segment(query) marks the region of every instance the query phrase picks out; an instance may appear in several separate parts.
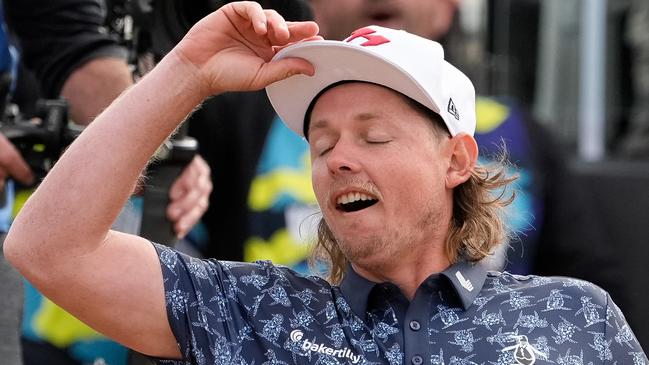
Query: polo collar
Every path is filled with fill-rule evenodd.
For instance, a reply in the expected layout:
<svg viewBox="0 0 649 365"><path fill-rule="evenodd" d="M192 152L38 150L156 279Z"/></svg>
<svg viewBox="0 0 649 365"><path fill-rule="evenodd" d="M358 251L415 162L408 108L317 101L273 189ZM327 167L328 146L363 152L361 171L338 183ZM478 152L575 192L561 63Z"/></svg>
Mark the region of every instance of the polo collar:
<svg viewBox="0 0 649 365"><path fill-rule="evenodd" d="M440 273L440 274L448 279L460 299L464 310L467 310L472 304L480 292L486 279L487 271L484 265L479 262L475 263L464 261L460 261ZM368 298L371 291L378 283L373 282L357 274L349 264L343 279L340 285L341 292L355 314L362 317L366 314ZM424 283L430 279L438 274L433 274Z"/></svg>
<svg viewBox="0 0 649 365"><path fill-rule="evenodd" d="M348 265L340 287L341 292L354 313L361 318L365 318L365 316L369 295L371 291L378 283L373 282L361 276L354 271L351 265Z"/></svg>
<svg viewBox="0 0 649 365"><path fill-rule="evenodd" d="M462 303L464 310L467 310L472 304L481 291L486 279L487 274L487 270L484 264L480 262L474 263L466 261L461 261L446 269L440 274L447 278L451 283Z"/></svg>

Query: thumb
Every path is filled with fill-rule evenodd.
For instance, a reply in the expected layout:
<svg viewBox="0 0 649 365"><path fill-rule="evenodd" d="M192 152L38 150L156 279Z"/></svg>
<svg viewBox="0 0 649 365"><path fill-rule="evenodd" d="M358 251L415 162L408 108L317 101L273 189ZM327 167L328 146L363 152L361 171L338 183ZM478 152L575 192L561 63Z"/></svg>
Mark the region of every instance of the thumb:
<svg viewBox="0 0 649 365"><path fill-rule="evenodd" d="M275 60L263 65L257 81L260 84L255 86L262 88L268 85L295 75L300 74L308 76L313 76L315 72L314 66L307 60L299 58L284 58L286 59Z"/></svg>
<svg viewBox="0 0 649 365"><path fill-rule="evenodd" d="M13 177L18 181L22 183L29 184L33 182L34 177L26 161L22 157L17 149L4 135L0 135L0 169L4 176L0 176L2 180L8 175Z"/></svg>

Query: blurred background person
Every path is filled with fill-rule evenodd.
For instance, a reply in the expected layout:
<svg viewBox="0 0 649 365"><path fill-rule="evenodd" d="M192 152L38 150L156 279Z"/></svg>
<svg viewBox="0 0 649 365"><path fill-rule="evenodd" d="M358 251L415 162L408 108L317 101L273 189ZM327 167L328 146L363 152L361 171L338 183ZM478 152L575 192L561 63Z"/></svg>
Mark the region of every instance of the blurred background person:
<svg viewBox="0 0 649 365"><path fill-rule="evenodd" d="M0 134L0 195L4 205L0 211L0 337L0 359L9 364L22 364L22 357L20 343L20 327L23 301L22 290L22 280L20 276L7 262L1 250L11 219L11 204L13 199L14 181L28 185L33 184L34 178L31 169L18 150L4 135ZM14 92L15 81L18 71L19 58L17 51L10 42L10 37L4 19L4 12L0 1L0 84L0 99L0 113L4 117L6 102Z"/></svg>
<svg viewBox="0 0 649 365"><path fill-rule="evenodd" d="M636 159L649 160L649 2L641 0L632 0L628 8L626 25L623 29L623 35L630 49L630 57L631 98L628 127L628 131L622 138L620 152L621 156Z"/></svg>
<svg viewBox="0 0 649 365"><path fill-rule="evenodd" d="M35 103L41 96L51 98L62 96L66 98L70 107L70 117L75 123L86 125L123 91L133 83L132 72L126 61L126 51L115 43L104 30L105 5L97 1L71 0L51 1L17 1L9 0L4 2L11 31L15 33L27 69L23 69L18 78L19 88L14 99L28 116L35 108ZM91 363L100 358L108 364L124 364L126 360L126 350L92 330L45 298L27 283L26 288L23 327L25 364L66 364ZM197 155L173 184L169 192L171 200L166 212L176 234L183 238L197 222L207 206L211 186L208 165ZM119 224L122 229L131 230L137 223L139 216L130 209L126 209ZM31 191L27 190L20 193L15 204L9 204L8 210L15 214ZM22 299L22 287L14 287L11 294ZM35 79L30 72L35 71Z"/></svg>

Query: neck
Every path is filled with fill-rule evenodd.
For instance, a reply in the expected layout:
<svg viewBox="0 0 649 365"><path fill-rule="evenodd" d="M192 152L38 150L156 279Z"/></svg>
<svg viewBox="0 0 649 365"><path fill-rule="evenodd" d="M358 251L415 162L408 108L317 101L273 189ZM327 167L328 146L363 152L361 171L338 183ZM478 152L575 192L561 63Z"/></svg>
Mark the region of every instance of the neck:
<svg viewBox="0 0 649 365"><path fill-rule="evenodd" d="M406 258L393 259L381 265L364 265L361 263L352 263L353 270L361 276L371 281L379 283L384 282L389 282L394 284L399 287L405 297L409 300L413 299L418 288L424 280L433 274L442 272L452 264L443 252L427 252L415 251Z"/></svg>

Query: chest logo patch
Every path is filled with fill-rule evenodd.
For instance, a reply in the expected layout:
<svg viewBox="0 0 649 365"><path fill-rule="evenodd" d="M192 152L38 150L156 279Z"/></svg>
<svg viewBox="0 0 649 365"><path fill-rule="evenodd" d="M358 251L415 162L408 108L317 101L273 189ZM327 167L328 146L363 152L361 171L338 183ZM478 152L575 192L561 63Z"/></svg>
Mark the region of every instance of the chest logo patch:
<svg viewBox="0 0 649 365"><path fill-rule="evenodd" d="M519 336L513 336L513 338L517 340L517 344L503 348L502 351L503 352L513 351L513 356L516 363L512 365L533 365L536 361L536 356L543 358L545 358L545 354L539 351L530 344L526 335L521 335Z"/></svg>

